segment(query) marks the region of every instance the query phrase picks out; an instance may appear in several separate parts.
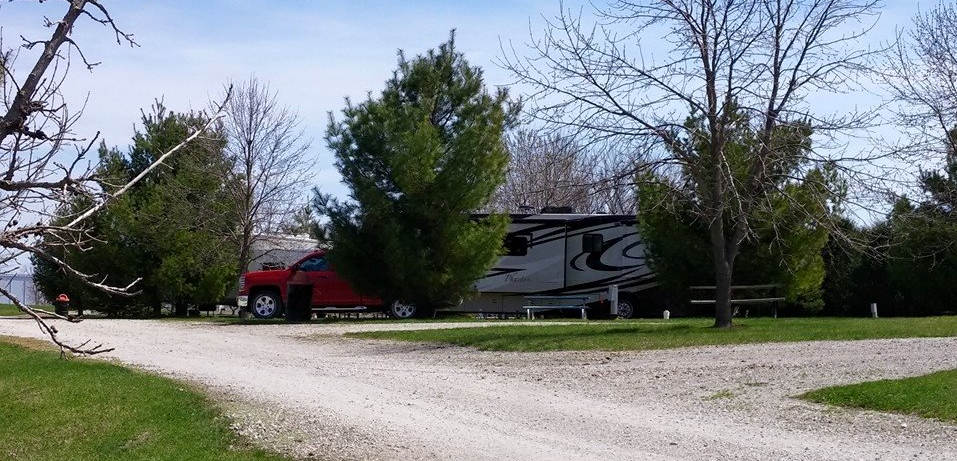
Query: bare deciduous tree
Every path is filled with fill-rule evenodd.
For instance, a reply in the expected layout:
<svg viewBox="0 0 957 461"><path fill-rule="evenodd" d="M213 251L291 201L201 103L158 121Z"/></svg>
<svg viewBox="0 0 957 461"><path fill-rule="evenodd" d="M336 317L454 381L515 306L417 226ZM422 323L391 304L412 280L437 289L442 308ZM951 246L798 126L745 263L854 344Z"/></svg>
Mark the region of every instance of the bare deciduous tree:
<svg viewBox="0 0 957 461"><path fill-rule="evenodd" d="M616 143L601 143L598 147L592 146L592 150L598 150L594 160L595 166L594 181L592 187L593 210L616 214L629 214L634 215L637 211L637 196L635 184L635 175L639 164L645 160L643 156L650 146L646 144L631 142L624 146L620 146Z"/></svg>
<svg viewBox="0 0 957 461"><path fill-rule="evenodd" d="M617 214L633 214L635 210L635 199L633 179L633 165L638 159L604 145L585 146L572 137L548 130L522 129L508 137L507 143L510 159L505 181L496 194L490 206L491 211L510 212L537 212L548 207L570 207L575 213L590 213L603 212Z"/></svg>
<svg viewBox="0 0 957 461"><path fill-rule="evenodd" d="M227 141L227 154L233 163L232 170L226 173L226 181L234 186L230 189L235 195L233 217L238 224L235 237L240 249L237 262L238 270L243 272L251 259L250 249L262 233L274 232L304 206L308 191L306 187L306 173L311 165L310 142L305 139L298 114L278 103L276 93L254 76L238 84L227 108L227 115L223 120L222 129Z"/></svg>
<svg viewBox="0 0 957 461"><path fill-rule="evenodd" d="M141 173L125 184L110 184L110 193L104 192L104 181L96 175L96 160L87 157L100 134L87 141L72 131L83 110L71 110L60 90L72 63L71 56L78 56L84 68L92 70L97 64L89 61L72 37L74 24L83 17L107 27L115 36L118 44L136 45L132 36L118 28L107 9L98 0L70 0L67 12L57 21L43 20L52 33L44 40L25 39L18 47L7 48L0 40L0 79L4 114L0 122L0 220L0 266L12 271L19 269L25 255L29 254L53 263L67 274L105 292L123 296L134 295L134 283L118 288L96 274L80 272L47 250L55 245L81 252L91 240L87 220L116 197L121 195L185 145L198 137L220 117L221 113L212 116L206 126L197 126L185 140L161 156ZM36 321L40 328L63 351L89 355L111 351L99 344L91 346L89 341L76 345L61 340L56 326L47 320L51 318L75 322L79 320L26 305L13 294L0 287L0 294L10 298L17 307ZM53 224L54 213L72 203L83 206ZM20 58L36 60L26 71L16 65Z"/></svg>
<svg viewBox="0 0 957 461"><path fill-rule="evenodd" d="M947 150L957 152L956 140L947 134L957 126L957 4L942 2L933 8L918 14L913 20L912 28L899 39L892 50L882 77L898 105L896 113L899 122L911 137L908 148L920 154L929 154L939 160Z"/></svg>
<svg viewBox="0 0 957 461"><path fill-rule="evenodd" d="M563 7L558 17L549 21L544 35L531 37L531 56L521 58L513 48L503 63L525 84L535 87L533 114L545 122L573 130L593 142L614 142L621 146L653 140L657 147L644 152L634 171L645 169L667 189L679 178L694 192L693 212L707 223L717 288L715 326L731 327L730 289L735 261L742 243L752 234L752 222L769 203L769 194L786 194L786 184L807 180L801 173L816 165L828 164L850 177L875 179L869 169L877 154L836 154L819 149L798 149L801 159L783 158L774 134L794 123L808 123L818 141L866 127L872 114L849 111L831 115L815 109L808 95L838 94L856 90L873 54L861 40L877 19L878 0L619 0L595 7L597 19L592 25ZM746 116L758 148L733 154L740 158L730 162L727 148L732 124L741 123L739 112ZM785 162L797 161L801 168L786 168Z"/></svg>
<svg viewBox="0 0 957 461"><path fill-rule="evenodd" d="M547 207L570 207L576 212L591 212L592 208L590 185L592 181L593 167L583 148L572 139L558 134L546 134L526 129L518 131L507 138L506 145L510 156L505 181L496 194L491 205L496 210L508 212L537 212Z"/></svg>

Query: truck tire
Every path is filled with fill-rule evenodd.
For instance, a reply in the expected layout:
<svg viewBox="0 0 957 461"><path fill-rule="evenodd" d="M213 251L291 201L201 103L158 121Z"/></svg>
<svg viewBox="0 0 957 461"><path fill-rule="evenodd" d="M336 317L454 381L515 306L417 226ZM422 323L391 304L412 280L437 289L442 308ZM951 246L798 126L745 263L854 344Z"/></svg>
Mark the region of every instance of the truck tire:
<svg viewBox="0 0 957 461"><path fill-rule="evenodd" d="M434 316L434 311L420 308L414 305L398 301L394 301L388 304L387 313L390 317L398 319L428 318Z"/></svg>
<svg viewBox="0 0 957 461"><path fill-rule="evenodd" d="M250 299L249 308L255 317L259 319L270 319L278 317L282 311L282 301L278 293L270 290L263 290L255 293Z"/></svg>
<svg viewBox="0 0 957 461"><path fill-rule="evenodd" d="M638 318L637 306L634 298L627 296L620 296L618 304L618 314L619 318L627 319Z"/></svg>

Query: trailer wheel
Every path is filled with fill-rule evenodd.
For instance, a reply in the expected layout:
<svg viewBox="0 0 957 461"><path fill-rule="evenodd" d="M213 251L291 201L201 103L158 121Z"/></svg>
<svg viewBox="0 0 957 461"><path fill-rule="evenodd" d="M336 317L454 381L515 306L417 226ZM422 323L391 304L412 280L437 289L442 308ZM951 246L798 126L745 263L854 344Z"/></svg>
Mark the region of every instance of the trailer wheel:
<svg viewBox="0 0 957 461"><path fill-rule="evenodd" d="M620 297L618 304L618 317L625 319L631 319L637 317L637 311L634 299L627 297Z"/></svg>
<svg viewBox="0 0 957 461"><path fill-rule="evenodd" d="M270 319L278 316L282 309L282 302L278 293L271 291L260 291L253 296L249 305L250 309L255 317L261 319Z"/></svg>

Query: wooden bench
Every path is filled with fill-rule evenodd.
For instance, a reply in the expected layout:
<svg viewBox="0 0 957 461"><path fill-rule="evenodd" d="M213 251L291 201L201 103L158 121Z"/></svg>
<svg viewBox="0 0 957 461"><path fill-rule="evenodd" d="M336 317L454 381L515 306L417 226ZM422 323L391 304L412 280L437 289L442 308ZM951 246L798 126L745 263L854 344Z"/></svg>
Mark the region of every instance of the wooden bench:
<svg viewBox="0 0 957 461"><path fill-rule="evenodd" d="M551 296L543 296L535 295L533 296L525 296L526 305L523 306L527 313L527 319L533 319L534 311L574 309L581 311L581 319L587 320L587 311L589 308L586 304L591 298L587 295L573 295Z"/></svg>

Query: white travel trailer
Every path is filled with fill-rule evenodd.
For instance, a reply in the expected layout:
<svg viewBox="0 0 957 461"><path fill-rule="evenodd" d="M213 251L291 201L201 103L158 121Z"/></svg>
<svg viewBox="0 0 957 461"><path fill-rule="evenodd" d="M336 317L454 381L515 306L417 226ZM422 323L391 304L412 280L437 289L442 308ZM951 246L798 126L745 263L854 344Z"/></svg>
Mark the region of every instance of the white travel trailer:
<svg viewBox="0 0 957 461"><path fill-rule="evenodd" d="M280 234L261 234L256 237L251 246L250 252L251 260L242 272L277 269L282 269L297 261L303 256L319 247L319 242L307 236Z"/></svg>
<svg viewBox="0 0 957 461"><path fill-rule="evenodd" d="M608 287L617 284L619 292L618 313L623 317L632 317L636 312L637 293L657 285L655 277L646 260L645 247L637 229L635 216L599 214L512 214L505 245L507 253L483 278L476 281L477 296L466 302L457 310L480 313L524 314L528 296L546 296L577 295L588 296L587 303L607 299Z"/></svg>

